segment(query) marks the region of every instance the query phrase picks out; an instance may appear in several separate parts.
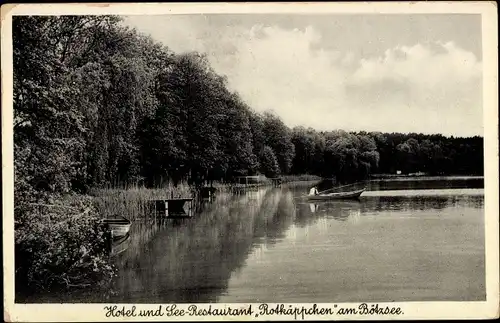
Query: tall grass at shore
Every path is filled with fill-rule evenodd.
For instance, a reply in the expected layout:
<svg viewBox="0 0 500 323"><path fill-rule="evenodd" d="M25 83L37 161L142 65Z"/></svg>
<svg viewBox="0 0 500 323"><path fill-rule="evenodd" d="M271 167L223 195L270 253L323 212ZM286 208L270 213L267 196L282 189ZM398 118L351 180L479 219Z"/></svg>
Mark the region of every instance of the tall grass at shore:
<svg viewBox="0 0 500 323"><path fill-rule="evenodd" d="M282 182L284 183L297 182L316 181L322 180L322 177L314 175L306 174L301 174L299 175L287 175L281 176Z"/></svg>
<svg viewBox="0 0 500 323"><path fill-rule="evenodd" d="M94 189L91 193L94 197L94 204L98 213L103 218L120 215L132 220L147 215L149 211L150 201L158 199L181 198L192 197L193 193L192 188L186 183L181 183L176 186L169 184L161 188L148 188L136 186L125 189L115 189L111 188L103 189Z"/></svg>
<svg viewBox="0 0 500 323"><path fill-rule="evenodd" d="M197 198L195 189L184 181L176 186L171 184L167 184L161 188L147 188L139 186L131 186L120 188L112 188L96 189L92 190L91 194L94 198L94 205L97 212L101 218L112 217L110 216L120 215L132 220L147 216L150 212L150 201L160 199L178 198L181 197L185 198L190 197ZM311 182L321 180L321 176L307 175L290 175L282 177L282 183L290 184L296 182ZM242 184L214 182L206 186L211 186L217 189L217 195L230 192L234 189L246 185ZM269 179L260 180L257 186L268 185L272 183Z"/></svg>

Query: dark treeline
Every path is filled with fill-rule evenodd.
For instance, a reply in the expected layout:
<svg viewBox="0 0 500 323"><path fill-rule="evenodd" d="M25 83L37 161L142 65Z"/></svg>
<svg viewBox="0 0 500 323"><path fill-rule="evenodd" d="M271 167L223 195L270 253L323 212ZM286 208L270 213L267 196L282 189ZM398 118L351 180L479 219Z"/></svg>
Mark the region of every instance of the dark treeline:
<svg viewBox="0 0 500 323"><path fill-rule="evenodd" d="M14 60L14 91L16 188L19 192L34 191L62 192L75 191L83 192L92 187L113 186L122 183L143 183L147 186L156 186L166 180L200 182L207 180L228 180L237 175L264 174L270 178L284 174L311 174L336 178L342 183L367 177L370 173L423 172L434 174L483 174L483 141L481 137L465 138L449 138L439 135L336 131L324 132L298 127L290 129L273 113L256 113L237 94L228 90L226 78L213 71L205 55L197 53L176 54L164 46L122 25L119 18L111 16L64 16L60 17L13 17Z"/></svg>
<svg viewBox="0 0 500 323"><path fill-rule="evenodd" d="M364 132L346 132L341 130L329 132L318 132L312 129L306 129L299 127L292 129L292 141L297 152L293 162L292 172L307 172L327 177L332 176L345 183L365 178L372 173L394 174L399 170L401 174L424 173L431 175L483 175L483 137L462 138L446 137L442 135L429 135L413 133L406 134L398 133Z"/></svg>

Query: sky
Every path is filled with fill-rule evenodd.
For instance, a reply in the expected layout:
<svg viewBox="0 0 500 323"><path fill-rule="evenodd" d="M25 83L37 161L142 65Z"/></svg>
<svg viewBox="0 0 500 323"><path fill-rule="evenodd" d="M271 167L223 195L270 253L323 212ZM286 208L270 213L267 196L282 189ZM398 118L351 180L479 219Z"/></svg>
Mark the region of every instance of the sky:
<svg viewBox="0 0 500 323"><path fill-rule="evenodd" d="M272 110L290 127L301 125L319 130L330 130L435 133L458 136L483 135L481 16L472 14L319 14L313 15L247 14L182 15L126 16L124 23L162 43L177 53L197 51L206 53L214 69L220 74L227 76L230 89L237 92L256 111Z"/></svg>

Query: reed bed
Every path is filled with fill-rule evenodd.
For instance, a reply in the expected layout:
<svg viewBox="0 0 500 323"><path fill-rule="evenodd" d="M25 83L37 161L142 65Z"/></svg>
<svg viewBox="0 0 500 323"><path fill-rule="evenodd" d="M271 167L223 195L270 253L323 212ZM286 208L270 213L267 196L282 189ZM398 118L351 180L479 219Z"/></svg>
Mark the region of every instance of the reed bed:
<svg viewBox="0 0 500 323"><path fill-rule="evenodd" d="M306 174L301 174L299 175L285 175L281 177L283 183L298 182L313 181L317 181L322 180L322 177L314 175Z"/></svg>
<svg viewBox="0 0 500 323"><path fill-rule="evenodd" d="M132 220L146 216L149 214L151 200L160 199L187 197L192 197L193 193L192 188L186 183L182 183L176 186L170 185L160 188L151 189L143 187L130 187L127 189L96 189L91 193L95 197L94 202L95 207L98 213L103 218L116 215L120 215Z"/></svg>
<svg viewBox="0 0 500 323"><path fill-rule="evenodd" d="M145 217L149 215L151 211L150 206L150 201L158 199L179 198L185 198L192 197L198 200L197 193L193 186L188 185L187 182L182 182L176 186L171 184L167 184L160 188L149 188L138 186L130 186L118 188L109 188L95 189L90 193L94 198L94 207L101 218L120 215L132 220ZM249 187L246 184L214 182L206 185L217 189L217 199L233 194L240 189ZM288 175L282 177L282 183L292 184L295 182L311 182L321 180L321 177L306 174L304 175ZM272 184L271 180L264 178L257 183L250 185L256 187L270 185Z"/></svg>

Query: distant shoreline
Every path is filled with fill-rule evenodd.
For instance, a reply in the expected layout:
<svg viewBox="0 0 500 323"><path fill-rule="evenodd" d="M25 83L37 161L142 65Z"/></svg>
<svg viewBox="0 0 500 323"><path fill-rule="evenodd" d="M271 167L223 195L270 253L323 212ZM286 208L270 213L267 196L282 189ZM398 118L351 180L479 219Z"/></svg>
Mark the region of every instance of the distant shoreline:
<svg viewBox="0 0 500 323"><path fill-rule="evenodd" d="M454 180L459 180L480 179L484 179L484 175L434 175L436 176L430 175L408 175L386 174L370 174L370 180L383 180L387 179L396 180L410 180L414 179L423 180L437 180L441 179Z"/></svg>

